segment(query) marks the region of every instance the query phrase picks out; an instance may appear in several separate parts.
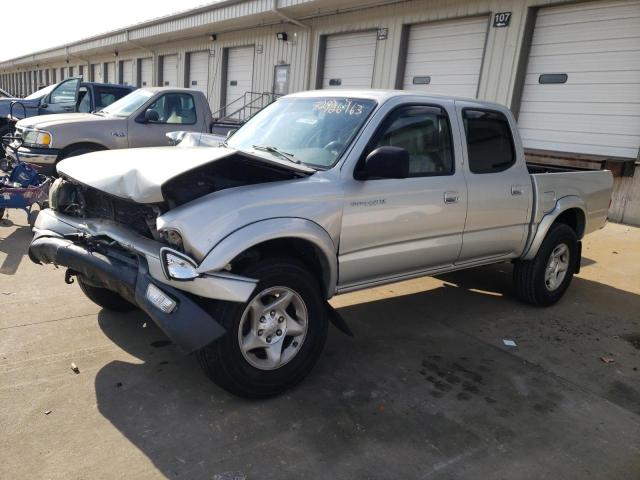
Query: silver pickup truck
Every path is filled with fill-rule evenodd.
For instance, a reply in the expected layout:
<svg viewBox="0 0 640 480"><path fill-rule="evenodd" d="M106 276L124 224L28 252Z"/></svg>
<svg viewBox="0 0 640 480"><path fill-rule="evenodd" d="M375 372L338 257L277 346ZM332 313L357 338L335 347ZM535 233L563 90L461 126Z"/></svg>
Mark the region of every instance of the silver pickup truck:
<svg viewBox="0 0 640 480"><path fill-rule="evenodd" d="M68 283L76 277L83 292L98 305L111 310L143 309L182 350L196 353L204 370L214 382L235 394L257 398L276 394L304 379L322 352L329 321L348 334L350 328L326 300L337 294L420 276L437 274L498 262L515 262L513 285L519 297L530 304L547 307L560 299L580 266L582 236L605 225L613 180L610 171L582 172L527 166L514 118L506 107L486 102L391 91L313 91L286 96L260 112L218 147L170 147L97 152L64 160L57 166L60 177L51 188L50 207L39 214L29 251L32 261L66 266Z"/></svg>

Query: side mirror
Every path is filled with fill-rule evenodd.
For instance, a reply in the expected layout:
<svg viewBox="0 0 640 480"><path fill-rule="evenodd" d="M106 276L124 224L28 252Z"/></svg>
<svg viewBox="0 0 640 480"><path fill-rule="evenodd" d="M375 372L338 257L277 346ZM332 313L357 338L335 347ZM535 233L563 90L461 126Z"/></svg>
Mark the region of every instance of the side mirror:
<svg viewBox="0 0 640 480"><path fill-rule="evenodd" d="M357 178L361 180L374 179L400 179L407 178L409 174L409 163L410 159L409 152L404 148L389 146L383 146L374 150L366 157L364 166L358 173Z"/></svg>
<svg viewBox="0 0 640 480"><path fill-rule="evenodd" d="M151 109L147 109L144 114L144 123L157 122L159 121L160 117L159 118L159 113L155 110Z"/></svg>

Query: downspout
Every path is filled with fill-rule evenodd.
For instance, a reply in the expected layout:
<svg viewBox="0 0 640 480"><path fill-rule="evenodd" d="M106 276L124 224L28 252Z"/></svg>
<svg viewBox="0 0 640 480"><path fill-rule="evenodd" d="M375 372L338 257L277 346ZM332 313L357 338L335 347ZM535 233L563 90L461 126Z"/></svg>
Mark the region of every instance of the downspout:
<svg viewBox="0 0 640 480"><path fill-rule="evenodd" d="M278 9L278 0L273 0L271 12L287 22L294 24L307 30L307 51L306 58L308 63L307 67L306 78L304 88L309 89L311 73L311 63L313 46L312 43L312 29L310 25L306 24L295 19L287 15Z"/></svg>

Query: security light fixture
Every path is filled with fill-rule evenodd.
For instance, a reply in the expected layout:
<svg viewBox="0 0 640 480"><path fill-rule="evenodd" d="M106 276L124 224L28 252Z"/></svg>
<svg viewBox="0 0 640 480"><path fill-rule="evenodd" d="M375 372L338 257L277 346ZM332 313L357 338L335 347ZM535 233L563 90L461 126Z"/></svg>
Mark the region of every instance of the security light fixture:
<svg viewBox="0 0 640 480"><path fill-rule="evenodd" d="M286 32L278 32L276 35L278 40L285 41L287 41L288 40L288 36Z"/></svg>

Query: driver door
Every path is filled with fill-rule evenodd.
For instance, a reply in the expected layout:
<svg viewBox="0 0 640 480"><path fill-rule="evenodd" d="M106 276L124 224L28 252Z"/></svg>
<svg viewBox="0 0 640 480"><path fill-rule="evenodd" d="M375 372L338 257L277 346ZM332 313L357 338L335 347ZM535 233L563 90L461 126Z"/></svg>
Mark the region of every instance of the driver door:
<svg viewBox="0 0 640 480"><path fill-rule="evenodd" d="M344 288L386 281L424 271L447 267L455 262L460 252L467 206L466 183L462 169L456 159L454 143L447 111L439 106L415 104L401 106L389 113L363 154L359 166L364 164L364 157L377 148L383 146L401 147L409 152L409 174L407 178L395 179L381 178L357 180L358 166L353 179L346 182L339 257L339 284Z"/></svg>
<svg viewBox="0 0 640 480"><path fill-rule="evenodd" d="M39 115L75 112L78 99L78 92L81 80L78 78L71 78L60 83L49 95L44 98L39 107Z"/></svg>
<svg viewBox="0 0 640 480"><path fill-rule="evenodd" d="M198 116L195 101L192 95L188 93L168 93L161 96L138 115L130 117L128 121L128 139L130 148L171 145L170 140L166 137L166 133L177 131L194 131L198 132L202 130L201 120Z"/></svg>

